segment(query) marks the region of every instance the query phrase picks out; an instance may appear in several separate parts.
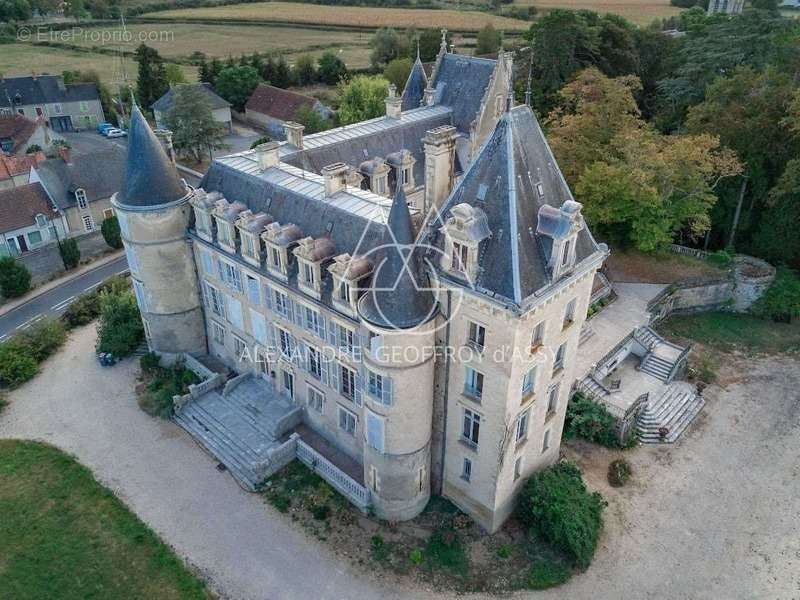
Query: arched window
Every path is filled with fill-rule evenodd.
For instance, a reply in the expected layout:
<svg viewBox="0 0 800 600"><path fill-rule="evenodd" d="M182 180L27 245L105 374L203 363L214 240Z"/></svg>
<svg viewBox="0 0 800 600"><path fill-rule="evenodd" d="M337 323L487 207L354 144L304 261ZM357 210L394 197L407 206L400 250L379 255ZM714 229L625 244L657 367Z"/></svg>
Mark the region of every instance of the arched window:
<svg viewBox="0 0 800 600"><path fill-rule="evenodd" d="M86 209L88 206L88 202L85 190L81 188L75 189L75 196L77 204L80 209Z"/></svg>

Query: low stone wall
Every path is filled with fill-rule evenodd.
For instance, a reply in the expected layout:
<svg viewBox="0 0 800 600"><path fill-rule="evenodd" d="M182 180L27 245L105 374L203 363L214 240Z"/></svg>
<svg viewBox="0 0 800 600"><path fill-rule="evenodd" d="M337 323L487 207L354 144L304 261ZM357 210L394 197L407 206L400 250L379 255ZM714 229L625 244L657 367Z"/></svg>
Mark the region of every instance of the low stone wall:
<svg viewBox="0 0 800 600"><path fill-rule="evenodd" d="M734 260L734 273L735 287L733 293L733 310L740 312L748 310L757 299L769 288L775 277L776 269L765 261L751 256L739 255Z"/></svg>
<svg viewBox="0 0 800 600"><path fill-rule="evenodd" d="M49 281L55 276L65 272L64 266L57 243L52 243L26 253L17 258L32 274L32 285L37 285ZM96 231L76 238L80 250L82 263L88 260L113 251L106 243L100 232Z"/></svg>

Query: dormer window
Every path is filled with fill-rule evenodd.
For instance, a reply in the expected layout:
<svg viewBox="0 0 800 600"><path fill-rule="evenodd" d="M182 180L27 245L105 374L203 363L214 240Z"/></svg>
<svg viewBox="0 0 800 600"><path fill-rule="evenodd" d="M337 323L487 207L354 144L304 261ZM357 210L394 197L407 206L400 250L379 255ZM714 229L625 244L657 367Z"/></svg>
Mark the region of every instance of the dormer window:
<svg viewBox="0 0 800 600"><path fill-rule="evenodd" d="M452 208L445 225L441 230L445 235L445 249L442 261L442 268L460 277L474 280L477 274L479 244L490 235L487 216L481 209L462 202Z"/></svg>
<svg viewBox="0 0 800 600"><path fill-rule="evenodd" d="M332 240L327 237L313 238L307 237L300 240L293 252L298 259L299 269L298 283L301 290L315 298L320 299L322 288L322 264L333 256L335 247Z"/></svg>
<svg viewBox="0 0 800 600"><path fill-rule="evenodd" d="M456 242L452 242L452 250L451 269L456 272L466 275L469 258L469 248L464 244Z"/></svg>
<svg viewBox="0 0 800 600"><path fill-rule="evenodd" d="M217 227L217 240L220 245L224 247L227 251L232 253L236 251L236 230L234 225L241 213L250 214L245 205L240 202L229 203L226 199L222 198L215 203L214 214Z"/></svg>
<svg viewBox="0 0 800 600"><path fill-rule="evenodd" d="M356 306L359 296L359 283L366 279L372 271L372 263L365 257L353 257L345 253L335 257L333 263L327 268L333 279L333 290L332 297L335 307L342 312L356 317Z"/></svg>
<svg viewBox="0 0 800 600"><path fill-rule="evenodd" d="M79 209L86 209L88 206L88 202L86 193L84 189L80 188L75 190L75 196Z"/></svg>
<svg viewBox="0 0 800 600"><path fill-rule="evenodd" d="M195 230L199 237L209 242L213 242L213 222L211 213L215 206L215 202L222 196L217 192L206 193L203 189L198 189L192 197L190 201L194 209L195 223Z"/></svg>
<svg viewBox="0 0 800 600"><path fill-rule="evenodd" d="M338 292L338 297L339 301L346 303L350 301L350 292L351 294L350 285L345 281L341 281L339 285Z"/></svg>
<svg viewBox="0 0 800 600"><path fill-rule="evenodd" d="M283 264L281 253L277 247L271 247L269 252L270 258L270 266L275 269L279 271L284 271Z"/></svg>
<svg viewBox="0 0 800 600"><path fill-rule="evenodd" d="M314 287L315 283L315 274L313 265L307 263L303 263L302 267L303 277L303 281L306 285Z"/></svg>
<svg viewBox="0 0 800 600"><path fill-rule="evenodd" d="M537 234L540 238L545 252L548 256L548 266L553 280L557 280L572 269L576 261L576 246L578 234L585 224L581 215L582 205L574 200L568 200L559 208L545 204L539 210L538 215Z"/></svg>
<svg viewBox="0 0 800 600"><path fill-rule="evenodd" d="M288 279L290 266L289 259L289 249L296 244L297 240L302 239L302 232L295 224L282 225L277 222L271 222L264 227L260 237L265 243L267 250L266 268L271 274L285 281Z"/></svg>
<svg viewBox="0 0 800 600"><path fill-rule="evenodd" d="M246 261L256 266L260 266L261 262L261 240L259 235L265 226L272 222L272 218L264 213L253 214L251 211L247 210L241 213L236 221L236 226L238 229L241 242L240 247L241 254Z"/></svg>

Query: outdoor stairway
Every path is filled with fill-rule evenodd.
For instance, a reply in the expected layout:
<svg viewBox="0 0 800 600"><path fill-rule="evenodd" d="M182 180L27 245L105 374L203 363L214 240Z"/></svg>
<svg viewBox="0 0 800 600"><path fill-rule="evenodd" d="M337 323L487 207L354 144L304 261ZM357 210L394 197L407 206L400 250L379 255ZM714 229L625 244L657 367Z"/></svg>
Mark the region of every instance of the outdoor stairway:
<svg viewBox="0 0 800 600"><path fill-rule="evenodd" d="M642 371L666 383L670 382L670 377L677 363L684 358L686 349L666 340L650 327L645 326L637 329L635 333L635 339L641 343L647 350L638 368Z"/></svg>
<svg viewBox="0 0 800 600"><path fill-rule="evenodd" d="M258 473L259 466L269 459L269 452L279 446L279 439L300 422L301 408L295 406L285 398L276 393L269 384L256 378L247 377L226 392L221 389L213 390L189 403L173 416L173 420L190 434L205 449L224 465L227 469L244 488L253 491L262 483Z"/></svg>
<svg viewBox="0 0 800 600"><path fill-rule="evenodd" d="M647 326L643 326L637 330L637 334L640 340L649 348L651 348L657 344L665 341L662 337L651 328Z"/></svg>
<svg viewBox="0 0 800 600"><path fill-rule="evenodd" d="M671 371L674 365L672 362L658 356L654 353L650 352L643 359L639 368L643 371L665 382L668 380Z"/></svg>
<svg viewBox="0 0 800 600"><path fill-rule="evenodd" d="M693 386L685 382L676 382L669 385L666 390L659 398L649 401L640 413L637 420L640 441L644 443L671 443L677 440L704 406L705 402L703 398L697 394ZM667 428L667 433L662 440L658 432L661 427Z"/></svg>
<svg viewBox="0 0 800 600"><path fill-rule="evenodd" d="M592 337L596 334L593 329L589 323L585 322L583 326L579 335L579 340L578 344L581 346Z"/></svg>

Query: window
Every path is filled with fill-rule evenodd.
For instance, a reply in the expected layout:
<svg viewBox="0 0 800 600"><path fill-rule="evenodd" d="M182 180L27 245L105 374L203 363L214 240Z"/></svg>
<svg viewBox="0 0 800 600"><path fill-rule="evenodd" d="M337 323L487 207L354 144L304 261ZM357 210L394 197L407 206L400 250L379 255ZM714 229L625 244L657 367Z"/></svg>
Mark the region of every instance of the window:
<svg viewBox="0 0 800 600"><path fill-rule="evenodd" d="M31 246L39 244L42 240L42 234L38 231L32 231L27 234L29 243Z"/></svg>
<svg viewBox="0 0 800 600"><path fill-rule="evenodd" d="M482 397L484 376L483 374L469 367L466 368L465 394L479 399Z"/></svg>
<svg viewBox="0 0 800 600"><path fill-rule="evenodd" d="M212 339L220 345L224 345L225 341L225 328L220 324L215 321L211 321Z"/></svg>
<svg viewBox="0 0 800 600"><path fill-rule="evenodd" d="M114 216L114 212L113 208L103 209L103 215L104 219L108 219Z"/></svg>
<svg viewBox="0 0 800 600"><path fill-rule="evenodd" d="M558 397L559 385L557 384L552 386L551 386L548 392L548 403L547 408L546 417L550 417L556 412L558 401Z"/></svg>
<svg viewBox="0 0 800 600"><path fill-rule="evenodd" d="M382 376L371 371L368 371L368 393L373 397L377 399L382 401L383 395L383 378Z"/></svg>
<svg viewBox="0 0 800 600"><path fill-rule="evenodd" d="M354 352L354 332L351 330L337 323L338 342L339 348L349 353Z"/></svg>
<svg viewBox="0 0 800 600"><path fill-rule="evenodd" d="M249 302L254 305L259 305L260 303L259 280L249 275L246 275L247 289L247 293Z"/></svg>
<svg viewBox="0 0 800 600"><path fill-rule="evenodd" d="M313 376L318 379L322 379L322 369L320 352L316 348L310 347L308 349L308 367L309 373Z"/></svg>
<svg viewBox="0 0 800 600"><path fill-rule="evenodd" d="M515 481L519 479L521 475L522 467L522 458L521 456L516 458L514 465L514 479Z"/></svg>
<svg viewBox="0 0 800 600"><path fill-rule="evenodd" d="M462 439L468 443L469 445L477 447L479 442L479 437L480 423L481 419L480 415L468 409L464 409Z"/></svg>
<svg viewBox="0 0 800 600"><path fill-rule="evenodd" d="M570 256L570 240L566 240L564 243L562 253L562 259L561 266L563 267L568 265Z"/></svg>
<svg viewBox="0 0 800 600"><path fill-rule="evenodd" d="M320 316L319 312L309 307L304 307L305 318L304 320L306 329L318 335L320 331Z"/></svg>
<svg viewBox="0 0 800 600"><path fill-rule="evenodd" d="M79 209L86 209L88 205L87 197L84 189L79 188L74 192L75 196Z"/></svg>
<svg viewBox="0 0 800 600"><path fill-rule="evenodd" d="M407 167L402 169L403 175L403 185L409 185L411 182L411 167Z"/></svg>
<svg viewBox="0 0 800 600"><path fill-rule="evenodd" d="M145 312L147 311L145 291L142 283L136 280L133 280L133 286L138 306L141 312Z"/></svg>
<svg viewBox="0 0 800 600"><path fill-rule="evenodd" d="M467 482L471 481L472 467L472 462L469 458L463 457L461 478Z"/></svg>
<svg viewBox="0 0 800 600"><path fill-rule="evenodd" d="M550 430L546 430L548 431L545 431L543 439L542 452L544 452L548 450L550 446Z"/></svg>
<svg viewBox="0 0 800 600"><path fill-rule="evenodd" d="M200 209L195 207L195 226L197 230L207 233L211 233L211 220L210 215L206 212Z"/></svg>
<svg viewBox="0 0 800 600"><path fill-rule="evenodd" d="M88 102L84 101L79 102L80 112L85 113L89 111L89 107Z"/></svg>
<svg viewBox="0 0 800 600"><path fill-rule="evenodd" d="M377 492L379 491L379 477L378 472L375 466L371 465L369 469L369 484L372 491Z"/></svg>
<svg viewBox="0 0 800 600"><path fill-rule="evenodd" d="M527 437L529 418L530 411L525 411L518 417L516 422L515 439L517 443L524 441Z"/></svg>
<svg viewBox="0 0 800 600"><path fill-rule="evenodd" d="M452 257L452 270L459 273L464 273L466 272L468 256L468 249L466 245L457 242L453 242Z"/></svg>
<svg viewBox="0 0 800 600"><path fill-rule="evenodd" d="M350 303L350 287L348 283L342 280L339 285L338 298L341 302Z"/></svg>
<svg viewBox="0 0 800 600"><path fill-rule="evenodd" d="M228 287L237 291L241 292L243 291L240 271L234 265L218 259L218 265L221 279L225 282Z"/></svg>
<svg viewBox="0 0 800 600"><path fill-rule="evenodd" d="M535 386L536 367L531 367L525 374L523 378L522 387L522 392L523 396L524 396L533 392L534 384Z"/></svg>
<svg viewBox="0 0 800 600"><path fill-rule="evenodd" d="M35 216L35 220L37 227L41 228L45 228L47 225L48 220L46 216L42 214L38 214Z"/></svg>
<svg viewBox="0 0 800 600"><path fill-rule="evenodd" d="M84 215L82 218L83 223L85 230L85 231L89 232L94 230L94 224L93 219L91 215Z"/></svg>
<svg viewBox="0 0 800 600"><path fill-rule="evenodd" d="M544 331L544 320L535 326L533 330L531 341L531 345L532 351L543 345Z"/></svg>
<svg viewBox="0 0 800 600"><path fill-rule="evenodd" d="M217 227L218 241L223 244L228 246L232 246L232 238L230 230L230 225L225 221L218 218L217 221Z"/></svg>
<svg viewBox="0 0 800 600"><path fill-rule="evenodd" d="M53 103L52 107L55 115L61 115L63 112L63 108L61 103Z"/></svg>
<svg viewBox="0 0 800 600"><path fill-rule="evenodd" d="M274 247L270 247L270 264L273 268L278 270L282 270L282 259L280 251Z"/></svg>
<svg viewBox="0 0 800 600"><path fill-rule="evenodd" d="M357 419L356 415L343 407L339 406L338 408L339 426L340 429L351 435L355 435Z"/></svg>
<svg viewBox="0 0 800 600"><path fill-rule="evenodd" d="M563 323L563 328L569 327L574 321L576 306L577 299L573 298L567 305L565 309Z"/></svg>
<svg viewBox="0 0 800 600"><path fill-rule="evenodd" d="M356 384L356 375L355 371L343 365L340 365L340 393L347 398L352 400L355 398Z"/></svg>
<svg viewBox="0 0 800 600"><path fill-rule="evenodd" d="M556 353L554 361L554 372L561 370L564 366L564 362L566 349L566 343L560 345Z"/></svg>
<svg viewBox="0 0 800 600"><path fill-rule="evenodd" d="M366 440L368 445L379 452L384 452L385 422L383 418L367 410L366 415Z"/></svg>
<svg viewBox="0 0 800 600"><path fill-rule="evenodd" d="M289 300L287 295L275 289L275 309L277 313L287 318L289 317Z"/></svg>
<svg viewBox="0 0 800 600"><path fill-rule="evenodd" d="M312 386L307 386L307 403L309 407L319 414L324 414L324 394Z"/></svg>
<svg viewBox="0 0 800 600"><path fill-rule="evenodd" d="M315 278L314 267L312 264L304 262L302 265L303 267L302 271L303 273L303 280L306 285L313 286L315 282Z"/></svg>
<svg viewBox="0 0 800 600"><path fill-rule="evenodd" d="M209 306L214 314L221 317L225 317L225 308L224 297L219 291L209 284L206 284L207 295L207 299Z"/></svg>
<svg viewBox="0 0 800 600"><path fill-rule="evenodd" d="M280 350L284 357L290 359L293 353L294 347L294 341L291 335L286 331L282 329L278 328L279 336L279 342Z"/></svg>
<svg viewBox="0 0 800 600"><path fill-rule="evenodd" d="M483 350L485 339L485 329L483 326L470 322L469 325L468 344L477 350Z"/></svg>
<svg viewBox="0 0 800 600"><path fill-rule="evenodd" d="M251 308L249 310L252 335L258 343L264 346L268 346L267 331L267 326L265 317L260 313Z"/></svg>
<svg viewBox="0 0 800 600"><path fill-rule="evenodd" d="M241 361L246 353L247 347L245 342L237 336L233 336L234 351L234 355L236 360Z"/></svg>
<svg viewBox="0 0 800 600"><path fill-rule="evenodd" d="M244 330L242 307L241 302L233 297L227 296L225 302L228 321L240 330Z"/></svg>

